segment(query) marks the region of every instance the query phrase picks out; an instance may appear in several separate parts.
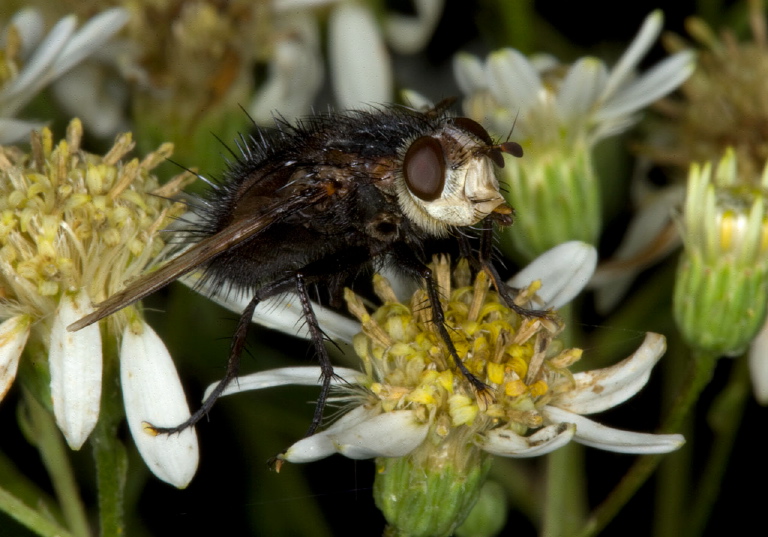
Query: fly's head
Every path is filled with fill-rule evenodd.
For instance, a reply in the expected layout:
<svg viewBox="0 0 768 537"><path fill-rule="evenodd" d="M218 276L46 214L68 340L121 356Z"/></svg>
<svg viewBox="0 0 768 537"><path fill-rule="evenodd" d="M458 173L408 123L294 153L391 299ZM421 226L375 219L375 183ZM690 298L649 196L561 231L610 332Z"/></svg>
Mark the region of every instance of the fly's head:
<svg viewBox="0 0 768 537"><path fill-rule="evenodd" d="M522 148L514 142L494 144L489 134L480 124L468 117L444 118L442 123L433 133L415 138L404 148L402 158L402 176L397 189L398 201L403 211L414 223L425 231L436 236L446 236L452 227L473 226L493 213L498 213L501 222L506 218L511 220L512 209L506 203L500 192L494 166L504 167L503 153L522 157Z"/></svg>

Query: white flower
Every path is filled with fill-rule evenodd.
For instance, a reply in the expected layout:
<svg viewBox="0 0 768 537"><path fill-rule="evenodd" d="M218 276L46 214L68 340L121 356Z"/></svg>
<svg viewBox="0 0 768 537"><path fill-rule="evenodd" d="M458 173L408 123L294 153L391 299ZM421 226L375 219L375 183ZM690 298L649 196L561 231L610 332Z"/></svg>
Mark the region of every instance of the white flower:
<svg viewBox="0 0 768 537"><path fill-rule="evenodd" d="M658 9L648 16L635 39L611 71L601 61L589 56L575 62L561 78L556 75L557 62L529 59L514 49L502 49L492 53L484 64L469 54L457 54L454 65L457 82L467 97L464 103L465 112L501 135L506 135L514 123L516 136L535 144L572 144L583 139L590 145L601 139L624 130L636 121L636 112L672 91L690 76L694 68L694 54L689 51L680 52L666 59L641 76L635 78L634 70L659 34L664 18Z"/></svg>
<svg viewBox="0 0 768 537"><path fill-rule="evenodd" d="M34 134L31 156L12 148L0 147L0 321L0 397L5 395L15 379L23 352L43 366L47 362L50 373L50 393L43 389L33 395L44 402L48 397L57 423L71 449L80 449L93 431L101 411L103 363L119 359L124 373L123 395L129 427L145 460L159 477L179 487L187 486L197 466L197 443L192 429L170 439L156 438L141 428L143 420L162 425L182 423L189 415L178 378L165 346L141 319L136 307L130 307L99 323L71 333L67 327L92 311L93 305L120 290L125 282L136 277L162 257L165 246L159 235L171 216L182 211L167 199L179 189L179 178L161 188L149 171L168 157L172 149L166 145L139 162L138 158L124 164L119 161L133 146L130 135L122 135L104 158L81 151L82 125L76 120L69 125L66 139L54 145L50 129ZM44 382L27 382L29 386L43 386ZM30 368L32 375L40 368Z"/></svg>
<svg viewBox="0 0 768 537"><path fill-rule="evenodd" d="M18 52L19 57L10 59L13 63L12 68L5 70L16 74L6 80L0 79L0 144L13 143L27 136L32 129L39 127L41 123L15 119L16 115L44 88L95 53L124 26L128 19L128 12L121 8L114 8L95 16L76 31L76 18L73 14L60 20L42 40L42 18L38 12L29 9L18 12L5 30L2 46L8 52ZM22 64L16 66L15 60Z"/></svg>
<svg viewBox="0 0 768 537"><path fill-rule="evenodd" d="M507 311L488 290L482 273L473 285L464 281L457 290L441 289L442 296L451 296L447 309L452 336L466 367L489 386L492 402L477 396L441 349L441 342L434 332L415 329L415 317L424 316L423 291L412 298L413 309L394 300L390 287L376 279L377 294L388 297L385 306L369 316L359 300L349 294L350 308L356 316L369 319L363 322L363 334L354 338L355 349L362 358L364 372L336 367L337 402L346 402L353 407L327 429L292 445L282 457L289 462L310 462L339 452L351 458L402 457L422 446L427 438L432 442L453 438L493 454L516 457L540 456L572 440L603 449L631 453L661 453L677 449L683 442L682 436L636 433L605 427L583 416L616 406L638 392L647 382L651 369L666 349L663 336L651 334L634 354L614 367L572 375L562 373L582 355L579 349L563 349L552 342L560 326L550 319L522 319L496 312ZM592 247L575 242L559 246L536 261L512 284L516 286L531 284L534 275L544 276L540 284L546 306L559 306L571 298L586 283L596 264L596 253ZM225 394L288 384L317 385L320 371L317 367L279 369L242 377L228 387ZM506 336L491 336L511 323L518 327ZM496 361L500 353L515 357L504 363ZM456 277L463 281L468 276L458 271ZM469 310L464 319L460 310ZM438 262L435 271L444 270Z"/></svg>
<svg viewBox="0 0 768 537"><path fill-rule="evenodd" d="M483 124L498 137L508 136L514 125L514 135L524 148L526 157L521 163L510 158L500 174L505 186L505 196L512 206L526 207L526 211L520 213L515 226L505 231L518 254L530 259L556 245L571 240L580 240L597 245L602 229L602 184L593 163L593 150L596 142L625 130L637 121L640 110L677 88L694 70L694 55L689 51L683 51L667 58L642 75L634 76L635 68L657 37L662 27L662 13L656 10L647 17L637 36L611 71L597 58L585 57L566 67L550 57L528 58L516 50L502 49L491 53L485 62L467 54L457 55L453 64L457 81L466 96L463 102L464 113Z"/></svg>

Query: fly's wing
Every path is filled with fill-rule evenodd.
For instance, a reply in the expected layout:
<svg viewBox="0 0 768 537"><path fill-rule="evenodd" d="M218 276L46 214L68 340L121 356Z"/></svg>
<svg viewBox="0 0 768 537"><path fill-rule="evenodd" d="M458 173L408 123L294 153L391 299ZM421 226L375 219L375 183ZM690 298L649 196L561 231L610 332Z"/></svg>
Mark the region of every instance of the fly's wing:
<svg viewBox="0 0 768 537"><path fill-rule="evenodd" d="M102 319L142 299L211 260L226 250L235 246L262 231L282 217L319 201L328 194L327 189L311 189L312 192L304 192L273 206L263 213L252 218L241 218L216 234L204 239L158 269L139 278L122 291L111 296L99 304L97 310L66 327L68 331L77 331Z"/></svg>

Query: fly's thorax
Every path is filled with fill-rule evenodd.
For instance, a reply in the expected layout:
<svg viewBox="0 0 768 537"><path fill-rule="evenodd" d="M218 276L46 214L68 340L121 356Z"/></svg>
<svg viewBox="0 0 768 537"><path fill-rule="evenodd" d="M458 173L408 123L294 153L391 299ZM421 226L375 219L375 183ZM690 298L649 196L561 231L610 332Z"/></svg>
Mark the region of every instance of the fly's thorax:
<svg viewBox="0 0 768 537"><path fill-rule="evenodd" d="M492 144L490 137L480 125L467 118L446 118L442 125L431 134L418 137L403 145L401 157L402 167L396 185L398 202L405 215L418 227L433 235L444 236L454 227L475 225L506 203L499 190L499 184L495 174L494 163L503 162L499 147Z"/></svg>

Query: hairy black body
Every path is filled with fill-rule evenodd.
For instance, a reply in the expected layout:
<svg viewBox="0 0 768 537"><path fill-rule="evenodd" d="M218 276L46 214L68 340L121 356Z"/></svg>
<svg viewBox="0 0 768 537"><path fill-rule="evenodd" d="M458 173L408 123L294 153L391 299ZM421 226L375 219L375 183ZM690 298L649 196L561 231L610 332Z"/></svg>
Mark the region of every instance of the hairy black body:
<svg viewBox="0 0 768 537"><path fill-rule="evenodd" d="M512 211L501 198L492 165L503 166L503 152L521 157L522 151L515 143L494 144L486 131L472 119L450 117L440 108L424 113L406 108L388 108L313 116L293 126L281 121L272 129L258 128L255 135L238 143L241 151L220 183L215 183L196 205L200 223L187 231L199 241L163 267L131 284L127 289L101 303L97 311L68 327L72 330L80 329L138 300L194 269L204 269L204 277L217 292L241 292L253 298L242 314L232 342L226 375L202 406L188 421L173 428L156 428L161 432L174 432L198 422L236 374L249 323L259 301L290 290L298 293L323 374L322 390L308 435L319 426L333 371L309 297L308 285L326 286L332 299L340 300L343 289L362 272L390 263L425 283L435 324L458 368L482 393L485 387L466 370L449 338L436 287L423 255L426 240L439 237L456 237L463 255L473 258L477 269L486 270L509 305L521 312L490 262L492 224L510 225ZM480 251L474 255L466 237L477 228L482 236Z"/></svg>
<svg viewBox="0 0 768 537"><path fill-rule="evenodd" d="M286 214L261 232L212 260L206 270L206 277L215 280L214 286L236 286L251 291L285 278L284 291L292 287L292 274L300 270L313 280L322 276L333 297L340 296L341 287L373 262L380 262L395 241L417 250L428 236L404 217L393 192L382 185L394 183L400 151L406 141L434 130L436 119L392 108L387 114L366 112L314 117L295 127L282 124L282 129L262 130L243 147L244 157L236 161L219 187L212 190L203 204L201 233L214 236L235 222L273 208ZM313 194L319 190L328 195L315 201Z"/></svg>

